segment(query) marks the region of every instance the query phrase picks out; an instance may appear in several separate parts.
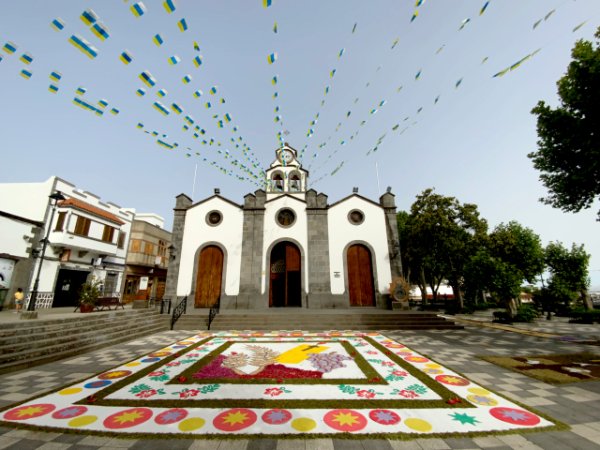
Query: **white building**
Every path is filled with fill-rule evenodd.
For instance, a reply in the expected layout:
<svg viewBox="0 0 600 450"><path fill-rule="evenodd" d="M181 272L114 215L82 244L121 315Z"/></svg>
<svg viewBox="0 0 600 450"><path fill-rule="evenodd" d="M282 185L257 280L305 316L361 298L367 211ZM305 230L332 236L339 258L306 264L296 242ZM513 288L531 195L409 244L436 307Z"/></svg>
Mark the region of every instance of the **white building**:
<svg viewBox="0 0 600 450"><path fill-rule="evenodd" d="M135 212L110 202L104 202L94 194L78 189L70 183L58 177L53 177L40 183L0 183L0 265L12 265L12 274L6 297L5 306L10 303L16 288L21 287L27 294L32 290L40 262L40 251L43 246L43 240L48 233L48 241L40 273L37 307L76 306L78 299L78 291L81 284L93 277L103 282L104 293L108 295L121 292L126 255L132 222ZM48 197L59 190L66 199L56 202Z"/></svg>
<svg viewBox="0 0 600 450"><path fill-rule="evenodd" d="M215 189L215 195L193 204L191 199L182 193L177 197L174 220L171 259L167 276L166 297L188 297L196 308L209 307L219 300L222 308L248 309L278 307L329 308L347 308L353 306L387 307L390 283L400 272L395 196L388 190L377 203L361 196L357 192L331 205L327 203L327 196L308 188L308 172L301 167L296 150L286 144L276 151L276 158L266 172L267 188L245 196L243 206L225 198Z"/></svg>

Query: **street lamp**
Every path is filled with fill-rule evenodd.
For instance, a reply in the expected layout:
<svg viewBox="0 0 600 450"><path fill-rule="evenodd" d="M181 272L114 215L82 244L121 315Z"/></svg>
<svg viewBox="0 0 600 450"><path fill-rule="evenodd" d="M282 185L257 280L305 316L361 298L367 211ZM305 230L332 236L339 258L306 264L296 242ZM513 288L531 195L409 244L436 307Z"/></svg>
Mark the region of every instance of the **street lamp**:
<svg viewBox="0 0 600 450"><path fill-rule="evenodd" d="M48 223L46 234L45 238L42 241L42 248L40 256L40 261L38 269L36 278L34 282L33 289L31 293L31 297L26 311L35 311L35 305L38 292L41 271L45 254L46 248L49 241L49 235L51 231L53 218L54 216L58 201L65 200L66 198L60 191L56 191L48 197L53 201L50 219Z"/></svg>

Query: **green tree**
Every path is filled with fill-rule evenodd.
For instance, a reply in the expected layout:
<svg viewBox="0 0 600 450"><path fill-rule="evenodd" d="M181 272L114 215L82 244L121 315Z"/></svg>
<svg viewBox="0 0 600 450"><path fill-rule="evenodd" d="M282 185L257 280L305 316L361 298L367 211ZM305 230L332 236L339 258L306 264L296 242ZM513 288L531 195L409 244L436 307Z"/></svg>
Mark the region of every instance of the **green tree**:
<svg viewBox="0 0 600 450"><path fill-rule="evenodd" d="M567 212L576 212L590 207L596 198L600 198L600 134L599 130L600 118L600 42L596 40L596 45L589 41L579 40L572 50L572 61L569 65L566 74L557 82L560 106L554 109L541 100L531 112L537 116L538 150L528 155L536 169L541 172L540 179L549 191L549 196L540 201ZM600 40L600 27L594 36Z"/></svg>
<svg viewBox="0 0 600 450"><path fill-rule="evenodd" d="M525 227L514 221L507 223L498 225L489 236L489 252L490 260L487 264L488 281L490 290L498 295L499 299L504 303L511 316L516 314L517 307L515 299L519 296L523 280L532 284L544 269L544 251L539 237L530 229Z"/></svg>
<svg viewBox="0 0 600 450"><path fill-rule="evenodd" d="M551 275L548 285L548 289L551 297L560 300L568 307L571 302L576 300L581 299L585 308L590 310L594 308L587 292L589 284L589 275L588 268L590 255L585 252L583 245L579 245L573 244L570 251L560 242L551 242L546 246L545 253L545 262Z"/></svg>
<svg viewBox="0 0 600 450"><path fill-rule="evenodd" d="M416 199L411 208L410 216L406 222L407 226L406 235L408 240L407 253L411 272L419 275L410 279L421 287L422 297L426 298L426 283L430 286L435 300L440 285L444 280L448 280L453 289L458 308L463 309L463 302L461 290L465 266L472 254L476 251L478 244L487 232L487 222L481 218L475 204L461 204L456 198L443 196L435 193L433 189L425 189Z"/></svg>

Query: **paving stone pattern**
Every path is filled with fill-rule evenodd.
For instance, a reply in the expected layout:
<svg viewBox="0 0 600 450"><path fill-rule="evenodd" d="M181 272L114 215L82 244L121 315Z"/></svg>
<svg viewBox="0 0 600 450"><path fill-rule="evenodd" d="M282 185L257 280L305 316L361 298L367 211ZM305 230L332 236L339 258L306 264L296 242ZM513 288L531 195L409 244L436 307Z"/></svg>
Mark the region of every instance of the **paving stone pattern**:
<svg viewBox="0 0 600 450"><path fill-rule="evenodd" d="M285 439L193 440L189 439L153 440L120 439L110 437L38 432L0 427L0 449L26 450L31 449L112 449L175 450L182 449L203 450L207 449L230 450L324 450L475 449L555 449L600 450L600 382L596 381L553 386L517 373L512 372L479 359L478 355L522 355L583 352L588 351L600 354L600 347L575 343L565 339L541 337L491 328L467 325L464 330L400 331L384 333L421 353L483 385L513 400L520 402L571 426L570 431L537 432L520 435L514 434L467 438L423 438L407 441L379 439ZM26 370L0 375L0 407L4 407L111 368L174 341L187 337L190 331L167 331L134 341ZM527 332L535 331L600 340L600 325L578 325L555 321L542 322L520 327Z"/></svg>

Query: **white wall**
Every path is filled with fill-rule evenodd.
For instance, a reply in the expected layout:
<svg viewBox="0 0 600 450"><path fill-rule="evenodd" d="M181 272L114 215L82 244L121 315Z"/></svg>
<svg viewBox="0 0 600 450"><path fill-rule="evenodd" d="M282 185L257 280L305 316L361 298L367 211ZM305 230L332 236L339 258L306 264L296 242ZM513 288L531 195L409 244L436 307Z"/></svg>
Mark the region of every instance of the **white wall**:
<svg viewBox="0 0 600 450"><path fill-rule="evenodd" d="M261 291L264 295L268 287L267 278L269 271L267 265L270 258L269 249L273 243L283 240L293 240L299 245L302 256L302 271L304 274L304 280L305 291L308 292L309 284L308 274L307 241L307 227L306 204L292 197L283 196L265 204L263 254L261 284ZM276 221L276 213L283 208L288 208L294 211L296 218L295 223L289 227L281 227Z"/></svg>
<svg viewBox="0 0 600 450"><path fill-rule="evenodd" d="M0 253L5 253L13 256L27 258L28 254L27 250L31 245L30 241L23 239L24 235L31 239L32 235L31 231L35 227L31 224L0 216Z"/></svg>
<svg viewBox="0 0 600 450"><path fill-rule="evenodd" d="M391 281L391 273L388 249L385 215L382 208L357 196L352 196L340 203L336 204L328 210L329 248L331 271L330 275L332 294L342 294L346 292L345 279L345 248L352 242L363 242L375 252L371 256L376 267L376 288L382 293L389 293L389 285ZM361 225L352 225L348 219L348 213L354 209L361 210L366 218ZM333 272L340 272L340 277L336 278Z"/></svg>
<svg viewBox="0 0 600 450"><path fill-rule="evenodd" d="M48 197L52 192L52 187L54 183L55 177L52 177L44 182L38 183L12 183L0 184L0 210L22 217L32 220L43 222L46 209L49 201Z"/></svg>
<svg viewBox="0 0 600 450"><path fill-rule="evenodd" d="M196 205L187 210L181 253L180 267L177 285L177 296L189 295L196 276L194 272L194 259L199 248L208 243L220 243L225 252L225 280L224 291L226 295L233 296L239 294L242 242L243 218L242 209L218 197L213 197L204 202ZM217 226L207 225L206 218L207 213L214 210L221 212L223 218L221 223Z"/></svg>
<svg viewBox="0 0 600 450"><path fill-rule="evenodd" d="M161 216L157 214L151 213L138 213L134 216L136 220L143 221L156 226L162 229L164 229L164 218Z"/></svg>

